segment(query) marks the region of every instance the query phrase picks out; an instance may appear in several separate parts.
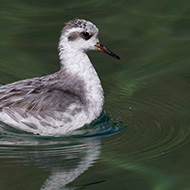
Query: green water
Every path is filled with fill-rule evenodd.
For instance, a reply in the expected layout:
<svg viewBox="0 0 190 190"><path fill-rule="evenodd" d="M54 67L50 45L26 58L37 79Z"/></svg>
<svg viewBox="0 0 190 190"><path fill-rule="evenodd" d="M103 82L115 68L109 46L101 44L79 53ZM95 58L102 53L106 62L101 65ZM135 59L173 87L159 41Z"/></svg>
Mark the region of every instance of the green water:
<svg viewBox="0 0 190 190"><path fill-rule="evenodd" d="M77 17L89 20L96 24L100 30L99 38L102 43L122 58L120 62L100 52L92 52L88 53L101 79L104 88L106 101L104 107L106 111L98 120L71 136L55 138L55 137L44 138L21 132L1 124L0 143L0 190L35 190L39 189L52 190L66 189L109 190L190 190L190 143L189 139L190 127L190 24L190 4L189 0L174 1L170 0L166 1L160 0L156 1L94 0L75 1L59 0L50 1L8 0L0 0L0 84L6 84L18 80L53 73L59 69L59 63L57 47L60 32L65 22Z"/></svg>

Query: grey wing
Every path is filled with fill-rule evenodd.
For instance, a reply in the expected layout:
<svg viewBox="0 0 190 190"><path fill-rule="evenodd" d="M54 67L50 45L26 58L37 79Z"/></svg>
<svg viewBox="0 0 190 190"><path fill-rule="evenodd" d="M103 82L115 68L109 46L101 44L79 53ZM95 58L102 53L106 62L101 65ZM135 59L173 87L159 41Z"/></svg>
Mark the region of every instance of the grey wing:
<svg viewBox="0 0 190 190"><path fill-rule="evenodd" d="M59 111L63 112L72 104L74 104L81 105L82 103L77 95L65 89L62 89L56 88L56 83L47 85L34 83L29 80L25 80L27 81L21 81L0 87L0 109L7 107L12 108L20 108L25 111L27 112L36 111Z"/></svg>

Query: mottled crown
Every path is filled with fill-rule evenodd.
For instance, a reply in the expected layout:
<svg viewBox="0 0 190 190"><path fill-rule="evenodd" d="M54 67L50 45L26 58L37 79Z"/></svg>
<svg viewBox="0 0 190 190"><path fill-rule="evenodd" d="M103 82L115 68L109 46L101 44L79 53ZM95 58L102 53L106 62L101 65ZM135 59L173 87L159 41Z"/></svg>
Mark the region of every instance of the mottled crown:
<svg viewBox="0 0 190 190"><path fill-rule="evenodd" d="M87 21L83 19L76 19L72 20L67 23L66 23L65 27L64 27L62 32L64 33L68 31L73 28L79 28L83 29L88 32L92 34L98 33L98 29L94 24L89 21Z"/></svg>

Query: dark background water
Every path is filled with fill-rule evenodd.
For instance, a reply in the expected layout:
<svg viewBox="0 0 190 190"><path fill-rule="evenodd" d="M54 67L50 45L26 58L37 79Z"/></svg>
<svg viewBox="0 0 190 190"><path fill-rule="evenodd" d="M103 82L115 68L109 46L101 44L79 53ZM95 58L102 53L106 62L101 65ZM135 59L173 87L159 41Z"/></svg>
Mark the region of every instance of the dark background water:
<svg viewBox="0 0 190 190"><path fill-rule="evenodd" d="M153 190L190 190L190 144L189 140L190 126L190 16L190 2L186 0L177 1L169 0L148 1L132 0L128 1L122 0L115 1L107 0L62 1L56 0L52 1L6 0L0 0L0 84L6 84L18 80L53 73L59 69L59 63L57 47L60 32L65 22L77 17L89 20L96 24L100 30L99 38L101 42L122 57L120 62L102 53L96 52L89 52L90 57L102 81L106 97L105 108L106 112L94 123L71 136L56 138L44 138L20 132L1 124L0 143L0 190L69 189L83 189L98 190L102 189Z"/></svg>

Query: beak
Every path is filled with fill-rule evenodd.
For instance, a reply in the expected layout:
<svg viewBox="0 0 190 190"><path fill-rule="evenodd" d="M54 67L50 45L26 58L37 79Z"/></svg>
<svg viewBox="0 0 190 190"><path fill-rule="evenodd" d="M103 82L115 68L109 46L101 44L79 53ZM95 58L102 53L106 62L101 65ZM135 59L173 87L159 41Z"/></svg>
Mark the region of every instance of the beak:
<svg viewBox="0 0 190 190"><path fill-rule="evenodd" d="M97 47L97 50L101 51L108 54L109 55L117 59L119 59L121 58L114 53L101 44L99 43L98 42L95 46Z"/></svg>

